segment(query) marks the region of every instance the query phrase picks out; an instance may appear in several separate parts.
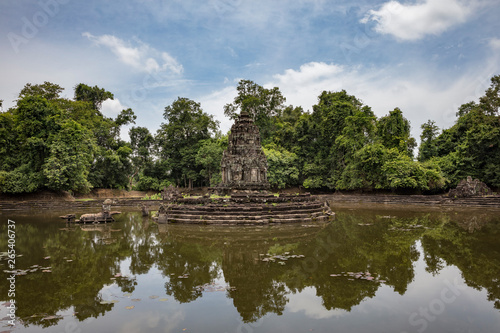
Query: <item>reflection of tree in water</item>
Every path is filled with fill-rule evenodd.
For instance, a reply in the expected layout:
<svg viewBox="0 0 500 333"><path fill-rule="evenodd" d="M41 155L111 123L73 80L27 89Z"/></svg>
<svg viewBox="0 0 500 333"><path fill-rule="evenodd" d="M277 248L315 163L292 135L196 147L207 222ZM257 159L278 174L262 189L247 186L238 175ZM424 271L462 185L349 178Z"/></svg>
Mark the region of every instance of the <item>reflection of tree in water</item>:
<svg viewBox="0 0 500 333"><path fill-rule="evenodd" d="M269 312L281 315L288 300L286 296L288 293L283 282L278 280L283 269L275 263L272 265L267 265L259 261L259 252L264 244L261 239L257 247L255 242L244 244L233 244L225 249L222 264L225 279L235 290L229 291L229 296L233 299L233 303L242 318L243 322L252 322L257 320Z"/></svg>
<svg viewBox="0 0 500 333"><path fill-rule="evenodd" d="M166 255L158 265L159 269L163 271L165 275L170 275L169 281L165 282L166 293L173 296L177 300L182 303L191 302L203 294L195 287L212 281L217 277L218 273L217 265L213 265L211 259L206 257L207 251L218 252L218 249L207 247L197 244L185 244L182 242L173 241L165 250Z"/></svg>
<svg viewBox="0 0 500 333"><path fill-rule="evenodd" d="M114 304L100 304L103 300L100 294L103 287L114 283L110 279L120 271L120 263L129 257L131 274L146 274L155 264L166 278L165 288L167 293L182 303L194 301L204 294L198 286L214 282L222 274L231 289L226 293L245 322L253 322L269 313L280 315L284 312L290 293L298 293L309 287L314 287L326 310L343 309L349 311L365 299L374 297L381 283L392 286L397 293L404 294L415 276L413 264L419 257L415 242L421 238L428 271L436 274L447 265L453 264L461 269L468 285L477 288L486 288L490 299L500 310L500 246L497 241L500 234L500 223L496 220L485 223L464 214L445 213L439 214L400 214L396 217L359 212L354 213L338 211L334 222L321 228L285 227L237 228L163 225L153 226L134 213L124 214L127 222L101 226L89 226L90 231L84 231L79 226L61 230L55 225L40 227L35 224L17 224L17 252L24 255L21 268L25 269L33 265L51 266L52 273L37 272L17 277L17 297L18 315L27 323L46 327L57 324L60 319L41 320L45 317L73 307L79 320L103 315L113 308ZM290 259L282 266L277 262L263 262L261 254L282 254L288 252L306 257ZM346 276L330 277L343 272L368 272L383 282L361 280ZM133 292L136 283L135 279L117 278L115 282L123 292ZM6 284L0 284L0 294L7 294ZM1 239L0 246L6 248L5 239ZM34 314L45 314L40 317L30 317Z"/></svg>
<svg viewBox="0 0 500 333"><path fill-rule="evenodd" d="M309 259L307 263L300 272L302 284L299 290L306 286L312 286L316 288L318 296L322 298L326 310L339 309L350 310L364 299L373 297L381 282L356 279L349 280L348 276L332 277L329 275L346 273L367 272L381 280L386 280L385 284L393 286L396 291L403 295L406 290L407 286L414 278L413 262L418 259L419 254L414 245L419 236L420 231L402 232L397 230L387 231L395 219L388 220L369 215L363 216L346 213L338 213L335 221L310 244L300 249ZM400 223L412 223L404 219L396 219Z"/></svg>
<svg viewBox="0 0 500 333"><path fill-rule="evenodd" d="M215 272L210 273L210 262L215 262L222 256L221 268L226 282L234 289L227 293L245 323L255 321L269 313L282 314L288 301L287 295L291 292L299 292L308 287L314 287L321 298L326 309L342 309L349 310L360 303L365 298L374 296L380 284L379 282L360 280L349 281L347 277L332 278L330 274L345 272L369 272L393 286L402 295L414 277L413 262L417 260L419 254L414 245L422 231L414 230L410 232L388 231L392 224L388 220L369 216L361 217L350 214L338 214L335 222L323 228L281 227L265 228L258 230L243 229L223 232L224 229L191 228L175 226L169 229L170 239L176 239L165 247L177 255L170 255L162 260L165 274L174 272L174 275L166 285L168 293L173 294L179 301L191 301L202 295L193 287L213 281ZM305 258L288 260L284 266L276 262L261 262L262 256L272 250L276 254L282 254L289 250L293 254L303 254ZM415 223L414 219L393 220L394 224ZM181 279L176 277L189 272L189 279ZM214 258L205 261L200 258L204 255ZM360 223L374 224L366 227L359 227ZM215 249L224 249L222 254Z"/></svg>
<svg viewBox="0 0 500 333"><path fill-rule="evenodd" d="M429 231L422 239L422 243L426 256L427 270L436 275L445 265L455 265L460 269L467 285L479 290L485 288L488 293L488 300L494 302L494 307L500 310L500 258L500 244L498 240L500 236L500 218L491 214L483 216L478 228L478 219L474 212L463 212L459 214L444 215L441 219L449 223L443 223L440 228ZM471 233L471 229L476 231Z"/></svg>
<svg viewBox="0 0 500 333"><path fill-rule="evenodd" d="M150 220L144 218L138 214L127 214L131 223L129 223L130 227L125 230L126 234L123 236L128 239L129 239L132 250L130 254L131 263L130 264L130 270L132 274L146 274L156 262L160 261L161 254L157 239L157 235L153 228L150 225Z"/></svg>
<svg viewBox="0 0 500 333"><path fill-rule="evenodd" d="M73 307L76 319L83 320L92 317L96 318L113 308L113 304L100 304L102 299L99 293L103 287L114 283L111 279L120 269L119 265L120 261L131 255L132 249L129 239L116 237L112 242L108 241L113 238L112 225L103 225L82 227L72 226L59 231L59 225L41 223L41 227L34 224L16 224L16 252L24 257L17 259L17 269L35 269L34 264L46 268L50 267L50 272L42 272L41 267L35 272L28 272L23 276L16 276L16 296L17 316L23 319L25 325L34 324L43 327L48 327L56 324L62 318L58 317L44 320L48 315L54 315L58 312ZM134 291L135 280L123 279L117 279L116 282L124 292ZM3 283L0 287L0 294L8 294ZM131 228L129 224L121 225L125 228ZM126 234L130 234L130 230L121 230Z"/></svg>
<svg viewBox="0 0 500 333"><path fill-rule="evenodd" d="M158 225L159 235L159 246L158 250L159 254L156 264L158 268L169 279L165 284L166 293L172 296L181 303L191 302L202 296L202 292L196 287L211 282L218 277L219 265L221 254L220 248L214 245L212 239L195 238L199 231L199 227L185 226L180 226Z"/></svg>

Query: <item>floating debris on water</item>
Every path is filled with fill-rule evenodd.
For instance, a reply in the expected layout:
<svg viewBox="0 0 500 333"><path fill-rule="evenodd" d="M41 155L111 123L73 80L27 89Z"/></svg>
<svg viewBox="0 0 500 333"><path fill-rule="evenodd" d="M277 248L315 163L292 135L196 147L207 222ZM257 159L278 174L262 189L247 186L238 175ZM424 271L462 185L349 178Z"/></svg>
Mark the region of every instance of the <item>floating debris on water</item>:
<svg viewBox="0 0 500 333"><path fill-rule="evenodd" d="M120 302L117 300L111 300L109 301L102 301L99 303L104 305L107 304L114 304Z"/></svg>
<svg viewBox="0 0 500 333"><path fill-rule="evenodd" d="M230 291L234 291L237 289L234 287L224 286L213 283L208 283L194 287L195 291L204 292L221 292Z"/></svg>
<svg viewBox="0 0 500 333"><path fill-rule="evenodd" d="M260 259L263 262L276 262L276 261L281 265L285 265L287 260L292 259L298 259L306 257L303 255L296 255L294 254L290 255L290 252L286 252L282 255L261 254L260 255L261 257L264 256L264 258Z"/></svg>
<svg viewBox="0 0 500 333"><path fill-rule="evenodd" d="M49 320L58 319L62 319L63 317L64 316L56 315L51 315L53 316L48 316L41 319L44 320Z"/></svg>
<svg viewBox="0 0 500 333"><path fill-rule="evenodd" d="M428 229L422 225L406 225L403 227L392 227L387 230L394 231L405 231L403 232L409 231L413 231L417 229L422 229L420 228Z"/></svg>
<svg viewBox="0 0 500 333"><path fill-rule="evenodd" d="M344 273L346 272L340 272L342 273L330 274L331 277L348 277L349 282L350 281L354 281L355 279L360 280L372 281L377 282L381 282L383 283L387 281L383 280L379 280L378 277L372 276L373 275L369 272L350 272Z"/></svg>

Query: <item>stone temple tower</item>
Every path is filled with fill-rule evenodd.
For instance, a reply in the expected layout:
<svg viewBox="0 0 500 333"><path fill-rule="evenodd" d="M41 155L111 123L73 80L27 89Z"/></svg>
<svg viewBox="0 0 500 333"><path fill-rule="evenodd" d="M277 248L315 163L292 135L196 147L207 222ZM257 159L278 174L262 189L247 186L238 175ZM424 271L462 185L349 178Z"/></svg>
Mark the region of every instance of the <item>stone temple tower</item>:
<svg viewBox="0 0 500 333"><path fill-rule="evenodd" d="M228 139L228 148L223 153L223 157L221 163L222 183L217 187L228 190L265 190L269 189L269 184L267 178L267 160L261 146L259 130L247 112L242 111L239 117L231 127L231 132Z"/></svg>

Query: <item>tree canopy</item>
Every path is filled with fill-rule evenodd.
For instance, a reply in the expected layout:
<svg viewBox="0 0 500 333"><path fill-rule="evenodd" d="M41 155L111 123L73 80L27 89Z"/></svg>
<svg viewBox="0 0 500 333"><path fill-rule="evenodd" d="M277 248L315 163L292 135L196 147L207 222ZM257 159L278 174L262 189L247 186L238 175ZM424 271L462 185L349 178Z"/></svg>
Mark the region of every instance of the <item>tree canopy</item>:
<svg viewBox="0 0 500 333"><path fill-rule="evenodd" d="M446 191L468 175L496 188L500 188L500 75L491 78L491 85L478 100L466 103L459 107L454 125L441 130L432 119L421 125L420 147L416 151L416 141L411 135L411 124L399 107L378 118L369 106L346 91L322 91L311 111L305 111L299 106L285 105L285 99L278 87L265 88L250 80L239 81L236 99L224 106L224 114L233 119L242 111L248 112L259 127L264 150L268 160L268 179L274 188L301 186L314 190L396 191L429 193ZM223 151L227 146L227 135L220 134L218 121L211 115L203 111L201 104L186 97L179 97L164 109L164 121L156 133L151 133L148 128L138 126L129 128L130 143L119 138L122 127L134 123L137 117L131 109L125 109L114 119L104 116L100 111L103 102L115 96L102 88L81 83L75 86L73 99L62 98L63 87L46 81L41 84L26 84L19 94L15 106L0 113L0 193L28 193L46 189L85 192L93 188L113 188L147 190L159 190L171 184L187 187L217 185L220 181L220 163Z"/></svg>
<svg viewBox="0 0 500 333"><path fill-rule="evenodd" d="M96 108L95 100L88 100L77 98L70 100L59 97L63 89L57 84L46 82L42 84L26 84L20 93L16 105L5 112L0 113L0 137L2 162L0 166L0 193L29 193L45 189L87 192L94 187L108 187L125 188L127 184L126 179L121 178L122 172L129 167L126 154L129 144L119 139L119 127L134 119L132 110L124 111L130 118L126 121L120 121L120 116L115 120L103 116ZM102 92L100 103L113 94L94 86L94 90ZM121 169L109 162L117 160L120 162Z"/></svg>

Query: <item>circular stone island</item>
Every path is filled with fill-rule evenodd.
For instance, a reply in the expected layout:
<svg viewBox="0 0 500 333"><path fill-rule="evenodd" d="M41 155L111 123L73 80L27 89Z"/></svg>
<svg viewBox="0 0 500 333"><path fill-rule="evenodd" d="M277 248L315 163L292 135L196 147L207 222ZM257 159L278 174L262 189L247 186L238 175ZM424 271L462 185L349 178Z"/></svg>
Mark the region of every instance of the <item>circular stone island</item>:
<svg viewBox="0 0 500 333"><path fill-rule="evenodd" d="M275 223L295 223L324 222L334 215L327 204L321 202L308 193L291 195L285 194L273 194L268 191L270 187L267 177L267 160L260 143L260 137L259 130L252 118L247 112L242 111L232 126L228 139L228 147L223 153L221 164L222 183L211 189L207 195L199 197L182 197L178 189L171 186L163 191L163 198L166 203L161 205L156 218L159 223L213 224L232 225L258 225Z"/></svg>
<svg viewBox="0 0 500 333"><path fill-rule="evenodd" d="M230 225L255 225L297 223L328 222L334 215L328 205L319 201L308 193L302 194L276 194L248 191L239 191L226 196L210 195L195 197L176 198L160 206L156 219L160 223L201 224Z"/></svg>

